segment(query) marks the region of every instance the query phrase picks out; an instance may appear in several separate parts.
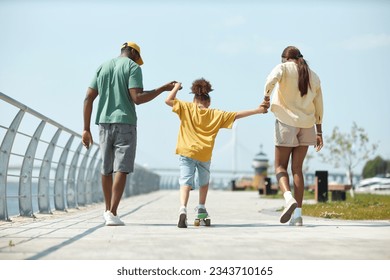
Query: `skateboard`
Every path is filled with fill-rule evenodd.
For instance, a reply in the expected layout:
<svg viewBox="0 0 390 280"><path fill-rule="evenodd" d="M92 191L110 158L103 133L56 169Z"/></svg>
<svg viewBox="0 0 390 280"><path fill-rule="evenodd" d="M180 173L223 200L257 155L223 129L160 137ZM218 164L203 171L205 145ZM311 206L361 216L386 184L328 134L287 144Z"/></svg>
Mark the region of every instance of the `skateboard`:
<svg viewBox="0 0 390 280"><path fill-rule="evenodd" d="M211 221L210 217L205 217L207 218L196 218L194 222L194 226L209 226L211 225Z"/></svg>

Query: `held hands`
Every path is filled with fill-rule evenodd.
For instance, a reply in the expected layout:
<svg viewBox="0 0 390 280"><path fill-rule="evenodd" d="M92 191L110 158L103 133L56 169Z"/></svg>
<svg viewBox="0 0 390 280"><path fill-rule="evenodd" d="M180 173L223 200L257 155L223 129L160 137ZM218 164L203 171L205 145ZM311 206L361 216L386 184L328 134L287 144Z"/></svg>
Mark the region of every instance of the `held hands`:
<svg viewBox="0 0 390 280"><path fill-rule="evenodd" d="M259 109L259 113L264 113L264 114L268 112L268 108L270 107L270 101L268 100L266 101L265 99L259 106L258 111Z"/></svg>
<svg viewBox="0 0 390 280"><path fill-rule="evenodd" d="M174 89L177 90L181 90L182 88L182 83L180 82L174 82Z"/></svg>
<svg viewBox="0 0 390 280"><path fill-rule="evenodd" d="M175 82L171 82L172 90L171 88L170 92L167 97L165 101L165 103L169 106L173 107L174 101L176 97L177 92L182 89L182 84L179 82L173 81Z"/></svg>
<svg viewBox="0 0 390 280"><path fill-rule="evenodd" d="M180 84L180 88L177 89L180 90L182 89L181 85L182 84L175 81L172 81L172 82L165 84L164 87L165 91L170 91L174 89L175 85Z"/></svg>

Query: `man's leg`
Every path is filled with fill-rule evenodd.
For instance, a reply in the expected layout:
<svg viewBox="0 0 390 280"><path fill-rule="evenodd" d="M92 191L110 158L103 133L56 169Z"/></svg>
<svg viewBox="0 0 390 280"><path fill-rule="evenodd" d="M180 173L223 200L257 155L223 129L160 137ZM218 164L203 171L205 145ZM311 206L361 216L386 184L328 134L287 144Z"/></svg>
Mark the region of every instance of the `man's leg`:
<svg viewBox="0 0 390 280"><path fill-rule="evenodd" d="M101 176L102 180L102 186L105 202L105 209L106 211L111 209L111 205L112 189L113 181L112 174L108 174L110 175L103 175Z"/></svg>
<svg viewBox="0 0 390 280"><path fill-rule="evenodd" d="M114 177L114 181L112 187L111 207L110 209L111 213L115 216L117 216L117 209L118 207L124 191L126 183L127 173L120 172L116 172Z"/></svg>

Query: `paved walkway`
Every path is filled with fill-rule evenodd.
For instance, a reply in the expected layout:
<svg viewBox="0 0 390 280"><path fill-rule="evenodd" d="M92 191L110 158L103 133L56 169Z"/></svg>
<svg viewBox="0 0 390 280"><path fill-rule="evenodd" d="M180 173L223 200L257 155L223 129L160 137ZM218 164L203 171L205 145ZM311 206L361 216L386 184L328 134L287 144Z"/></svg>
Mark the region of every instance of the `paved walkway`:
<svg viewBox="0 0 390 280"><path fill-rule="evenodd" d="M66 213L56 212L52 215L37 215L37 219L14 217L12 222L0 222L0 260L22 260L26 259L45 260L132 260L200 260L204 259L217 260L321 260L390 260L390 221L352 221L334 220L304 217L304 227L293 227L279 223L279 212L284 202L280 199L266 199L253 192L210 191L207 206L209 212L212 216L212 227L192 227L194 214L190 211L189 220L190 226L186 229L177 229L178 191L159 191L144 195L140 195L122 200L118 213L126 224L122 227L108 227L103 225L103 203L79 209L71 209ZM198 193L194 190L191 194L189 209L193 209L196 205Z"/></svg>

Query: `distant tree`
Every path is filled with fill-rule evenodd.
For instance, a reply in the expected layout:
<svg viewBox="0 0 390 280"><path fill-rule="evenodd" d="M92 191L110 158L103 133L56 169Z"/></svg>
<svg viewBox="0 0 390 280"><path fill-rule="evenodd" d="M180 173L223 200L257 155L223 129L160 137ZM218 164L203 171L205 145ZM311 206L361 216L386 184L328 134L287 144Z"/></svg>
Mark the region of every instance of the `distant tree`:
<svg viewBox="0 0 390 280"><path fill-rule="evenodd" d="M375 159L367 161L367 162L364 167L362 173L362 177L365 178L369 178L373 177L377 175L384 175L388 173L390 173L390 161L387 161L383 159L379 156L378 155Z"/></svg>
<svg viewBox="0 0 390 280"><path fill-rule="evenodd" d="M368 159L377 149L377 144L369 145L369 138L363 127L358 127L354 121L350 133L344 133L340 131L338 127L335 127L330 137L325 137L324 145L324 149L329 151L329 153L320 153L320 158L325 162L333 164L335 168L343 167L346 168L349 182L353 187L353 170L359 163ZM351 196L354 196L353 188L351 188Z"/></svg>

